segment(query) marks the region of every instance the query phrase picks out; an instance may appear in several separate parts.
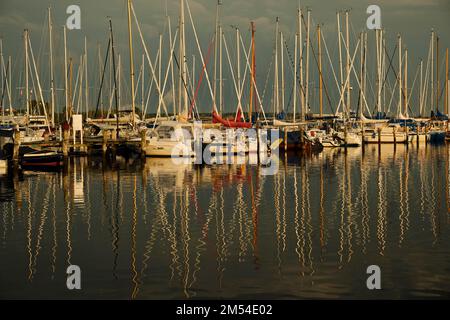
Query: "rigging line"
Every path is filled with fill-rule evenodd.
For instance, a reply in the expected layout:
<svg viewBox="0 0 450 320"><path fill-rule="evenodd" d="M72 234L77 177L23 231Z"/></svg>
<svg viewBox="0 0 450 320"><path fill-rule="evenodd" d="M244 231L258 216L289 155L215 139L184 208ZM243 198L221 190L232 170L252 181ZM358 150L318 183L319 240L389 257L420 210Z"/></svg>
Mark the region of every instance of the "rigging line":
<svg viewBox="0 0 450 320"><path fill-rule="evenodd" d="M209 61L211 50L212 44L216 42L216 40L214 36L210 42L208 49L205 63L202 67L202 69L195 93L194 92L194 97L191 101L191 104L189 112L189 117L191 116L192 110L194 106L195 102L196 99L198 95L198 91L203 80L204 75L205 73L206 67Z"/></svg>
<svg viewBox="0 0 450 320"><path fill-rule="evenodd" d="M107 48L106 52L106 56L103 69L101 82L100 85L96 108L94 116L95 119L97 116L102 90L107 66L109 54L111 43L111 39L109 39Z"/></svg>
<svg viewBox="0 0 450 320"><path fill-rule="evenodd" d="M409 103L411 99L414 89L418 75L419 71L420 63L419 65L416 69L416 73L414 79L409 96L406 101L407 103L407 107L409 111L413 114L410 103Z"/></svg>
<svg viewBox="0 0 450 320"><path fill-rule="evenodd" d="M185 80L182 74L181 78L183 83L183 85L187 93L188 97L188 98L191 102L192 99L190 94ZM178 70L181 71L179 63L177 58L175 52L173 52L173 57L177 66ZM186 61L185 62L186 64Z"/></svg>
<svg viewBox="0 0 450 320"><path fill-rule="evenodd" d="M325 81L321 81L323 82L323 88L324 86L326 96L329 104L330 109L334 114L334 111L332 107L331 101ZM315 52L314 47L311 40L312 37L309 37L310 46L314 59L316 63L317 68L319 68L318 60L316 55ZM305 29L307 29L307 26L304 18L302 14L302 19ZM321 76L323 80L324 79L323 74L323 72L319 72L319 76ZM314 25L314 20L313 23Z"/></svg>
<svg viewBox="0 0 450 320"><path fill-rule="evenodd" d="M402 98L405 99L407 98L403 88L404 87L400 88L402 94ZM396 79L398 80L398 76L393 66L392 69L394 73ZM404 54L402 57L402 62L404 58ZM390 60L391 65L392 64L392 60ZM399 72L402 72L402 70L399 70ZM389 59L389 56L388 57Z"/></svg>
<svg viewBox="0 0 450 320"><path fill-rule="evenodd" d="M0 102L0 107L3 110L4 107L3 102L8 81L10 65L9 61L8 60L4 82L2 88L2 94ZM3 71L4 66L2 66L2 71L1 69L2 75L4 70Z"/></svg>

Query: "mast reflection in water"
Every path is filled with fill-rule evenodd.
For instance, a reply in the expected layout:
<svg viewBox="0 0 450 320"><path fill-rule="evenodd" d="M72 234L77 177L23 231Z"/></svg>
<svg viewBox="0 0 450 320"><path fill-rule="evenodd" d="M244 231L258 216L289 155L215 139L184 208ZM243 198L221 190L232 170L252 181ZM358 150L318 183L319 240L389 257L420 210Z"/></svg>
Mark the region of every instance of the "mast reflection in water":
<svg viewBox="0 0 450 320"><path fill-rule="evenodd" d="M195 298L375 298L450 297L449 150L445 147L409 147L386 145L354 149L334 149L310 156L281 158L278 175L263 177L259 167L245 164L208 166L174 165L170 159L118 159L113 164L94 158L72 159L63 173L25 173L21 176L0 178L0 298L107 298L138 299ZM66 287L66 269L69 264L80 265L82 272L82 291L69 291ZM366 286L366 267L374 263L382 269L382 291L369 291Z"/></svg>

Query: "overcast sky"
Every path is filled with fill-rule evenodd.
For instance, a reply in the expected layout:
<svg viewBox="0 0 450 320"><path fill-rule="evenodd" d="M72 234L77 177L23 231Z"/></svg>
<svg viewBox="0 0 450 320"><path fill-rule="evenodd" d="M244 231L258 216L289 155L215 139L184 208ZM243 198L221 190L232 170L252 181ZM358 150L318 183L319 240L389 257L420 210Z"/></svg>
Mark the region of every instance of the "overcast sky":
<svg viewBox="0 0 450 320"><path fill-rule="evenodd" d="M106 49L108 33L107 16L113 19L117 52L123 54L124 73L128 71L127 23L126 0L100 0L90 1L60 0L56 1L42 0L0 0L0 35L3 39L4 55L13 57L14 73L15 77L20 74L23 61L23 50L22 31L27 27L30 31L34 53L39 59L41 68L47 70L46 63L48 55L46 23L47 6L52 6L55 31L55 54L57 63L63 63L62 27L68 16L65 11L70 4L78 4L81 8L81 30L68 31L69 53L77 64L82 50L82 43L87 35L90 67L90 78L94 78L97 65L97 44L101 44L103 51ZM369 4L378 4L382 11L382 27L388 32L388 49L393 50L397 33L401 33L409 51L411 82L413 81L419 59L426 58L429 41L430 31L433 27L440 36L442 52L450 43L450 0L332 0L301 1L301 6L312 10L313 26L323 24L324 35L327 40L331 55L336 58L336 10L351 9L352 36L356 36L359 32L365 30L367 16L366 11ZM291 51L293 53L293 37L295 32L297 0L224 0L221 9L221 20L234 58L234 34L231 25L239 25L247 46L249 38L249 29L250 21L256 21L256 39L258 86L263 92L268 67L271 63L274 38L274 23L277 15ZM171 19L174 33L178 20L179 0L133 0L134 5L153 60L156 54L159 34L164 33L164 43L168 47L166 10ZM195 24L199 33L203 52L206 52L214 30L216 0L189 0ZM196 55L199 60L188 16L186 16L187 23L186 27L188 40L188 56ZM140 65L140 56L143 52L135 29L135 50L139 60L136 64L136 70ZM230 75L225 70L225 92L232 96L233 90ZM325 74L326 68L324 72L331 93L333 84L331 73ZM48 72L41 70L43 86L48 85ZM208 93L204 84L198 99L206 99ZM369 42L374 41L373 30L369 35ZM228 63L224 57L224 68L228 70ZM95 89L91 88L91 96L95 95ZM56 79L61 83L62 74ZM233 98L227 98L232 105ZM212 73L211 66L207 72ZM124 93L124 101L128 97ZM352 46L357 42L353 39ZM57 69L63 69L58 64ZM95 99L91 98L93 104Z"/></svg>

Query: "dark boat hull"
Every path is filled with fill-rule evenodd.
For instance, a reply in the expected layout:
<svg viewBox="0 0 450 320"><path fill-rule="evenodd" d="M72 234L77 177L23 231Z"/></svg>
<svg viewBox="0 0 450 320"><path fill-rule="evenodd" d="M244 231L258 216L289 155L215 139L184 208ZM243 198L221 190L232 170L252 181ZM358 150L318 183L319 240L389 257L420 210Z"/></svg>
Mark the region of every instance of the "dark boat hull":
<svg viewBox="0 0 450 320"><path fill-rule="evenodd" d="M37 155L27 156L23 156L20 163L23 169L24 168L32 168L47 169L45 168L54 169L63 166L63 157L61 154L47 155L43 155L35 154Z"/></svg>

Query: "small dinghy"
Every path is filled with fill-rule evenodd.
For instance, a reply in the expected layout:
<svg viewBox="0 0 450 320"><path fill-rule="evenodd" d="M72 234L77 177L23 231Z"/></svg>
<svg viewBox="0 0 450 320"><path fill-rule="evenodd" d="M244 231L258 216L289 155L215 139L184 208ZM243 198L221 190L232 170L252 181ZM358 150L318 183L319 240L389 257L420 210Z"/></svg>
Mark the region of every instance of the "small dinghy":
<svg viewBox="0 0 450 320"><path fill-rule="evenodd" d="M55 169L63 166L63 155L57 152L50 150L37 150L30 148L26 148L28 149L23 151L21 147L20 154L21 154L20 159L20 163L23 168L50 169Z"/></svg>

